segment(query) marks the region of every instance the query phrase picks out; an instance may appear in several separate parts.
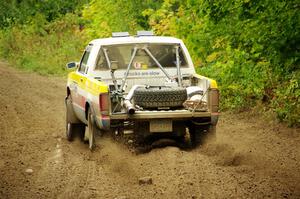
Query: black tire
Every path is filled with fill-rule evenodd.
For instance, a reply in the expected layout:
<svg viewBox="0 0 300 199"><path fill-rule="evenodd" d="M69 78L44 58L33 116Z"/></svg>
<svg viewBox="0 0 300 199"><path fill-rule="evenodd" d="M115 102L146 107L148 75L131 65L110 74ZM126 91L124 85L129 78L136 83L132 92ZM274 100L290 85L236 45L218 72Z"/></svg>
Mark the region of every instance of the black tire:
<svg viewBox="0 0 300 199"><path fill-rule="evenodd" d="M66 123L66 136L68 141L73 141L74 137L74 124L67 122Z"/></svg>
<svg viewBox="0 0 300 199"><path fill-rule="evenodd" d="M209 142L216 141L217 137L216 132L216 125L210 125L207 130L207 133L205 137L205 141L211 141Z"/></svg>
<svg viewBox="0 0 300 199"><path fill-rule="evenodd" d="M146 137L150 134L149 129L149 122L145 122L141 121L143 122L136 122L134 125L134 140L136 145L139 146L144 145L146 140Z"/></svg>
<svg viewBox="0 0 300 199"><path fill-rule="evenodd" d="M133 99L135 104L144 108L149 108L168 107L181 107L186 99L187 99L187 92L185 88L181 88L161 87L150 87L148 88L137 88L134 92Z"/></svg>
<svg viewBox="0 0 300 199"><path fill-rule="evenodd" d="M72 102L69 96L66 99L66 137L68 141L73 141L74 138L77 134L82 140L85 130L85 125L82 123L72 123L71 116L72 118L73 110L71 110L72 104Z"/></svg>
<svg viewBox="0 0 300 199"><path fill-rule="evenodd" d="M215 141L216 139L216 126L214 125L202 126L193 124L189 126L190 141L191 145L192 148L196 148L201 145L207 142Z"/></svg>

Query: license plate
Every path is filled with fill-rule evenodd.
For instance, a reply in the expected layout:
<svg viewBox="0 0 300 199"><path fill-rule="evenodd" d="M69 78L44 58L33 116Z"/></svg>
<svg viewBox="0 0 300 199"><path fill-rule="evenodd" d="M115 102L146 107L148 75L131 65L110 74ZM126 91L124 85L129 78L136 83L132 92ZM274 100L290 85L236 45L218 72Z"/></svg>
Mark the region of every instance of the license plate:
<svg viewBox="0 0 300 199"><path fill-rule="evenodd" d="M150 132L172 132L173 128L172 130L172 120L168 120L162 119L160 120L151 120L150 123Z"/></svg>

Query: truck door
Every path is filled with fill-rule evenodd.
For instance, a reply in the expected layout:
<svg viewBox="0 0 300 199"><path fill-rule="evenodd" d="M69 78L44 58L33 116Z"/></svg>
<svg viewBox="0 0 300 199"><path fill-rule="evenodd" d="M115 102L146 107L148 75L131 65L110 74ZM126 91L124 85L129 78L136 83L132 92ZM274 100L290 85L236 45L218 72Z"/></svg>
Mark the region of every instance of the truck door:
<svg viewBox="0 0 300 199"><path fill-rule="evenodd" d="M76 73L76 83L74 91L74 96L72 96L74 108L75 113L80 120L82 121L86 121L85 115L85 111L86 97L88 95L86 87L86 83L87 77L86 73L88 68L87 63L90 55L91 47L92 46L88 46L85 51L80 62L80 64L77 72Z"/></svg>

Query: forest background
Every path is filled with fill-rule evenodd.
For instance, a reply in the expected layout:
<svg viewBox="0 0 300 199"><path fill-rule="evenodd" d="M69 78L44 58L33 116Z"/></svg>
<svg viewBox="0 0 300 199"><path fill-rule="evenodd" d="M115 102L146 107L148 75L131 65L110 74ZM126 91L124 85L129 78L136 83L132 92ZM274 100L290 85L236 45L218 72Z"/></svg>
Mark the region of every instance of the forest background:
<svg viewBox="0 0 300 199"><path fill-rule="evenodd" d="M1 0L0 9L0 58L21 69L39 73L43 75L67 75L65 64L70 61L79 60L84 48L90 40L103 37L110 37L112 32L127 31L134 35L137 30L153 30L156 35L174 36L183 40L191 53L197 73L216 79L221 92L221 106L222 110L238 111L255 110L265 115L275 115L278 120L286 123L291 126L300 126L300 4L298 0L184 0L146 0L142 1L136 0Z"/></svg>

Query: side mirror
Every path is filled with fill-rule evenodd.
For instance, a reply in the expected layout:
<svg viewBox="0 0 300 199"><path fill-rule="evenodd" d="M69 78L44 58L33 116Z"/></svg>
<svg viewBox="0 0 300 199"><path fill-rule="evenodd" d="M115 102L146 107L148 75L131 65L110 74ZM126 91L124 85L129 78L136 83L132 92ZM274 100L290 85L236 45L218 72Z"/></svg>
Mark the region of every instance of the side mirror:
<svg viewBox="0 0 300 199"><path fill-rule="evenodd" d="M118 61L111 61L111 70L114 71L118 69Z"/></svg>
<svg viewBox="0 0 300 199"><path fill-rule="evenodd" d="M77 62L70 62L66 64L66 68L69 69L75 68L79 65L78 64Z"/></svg>

